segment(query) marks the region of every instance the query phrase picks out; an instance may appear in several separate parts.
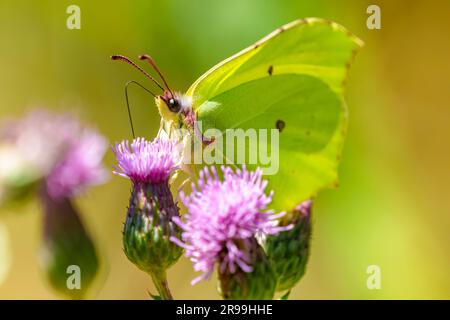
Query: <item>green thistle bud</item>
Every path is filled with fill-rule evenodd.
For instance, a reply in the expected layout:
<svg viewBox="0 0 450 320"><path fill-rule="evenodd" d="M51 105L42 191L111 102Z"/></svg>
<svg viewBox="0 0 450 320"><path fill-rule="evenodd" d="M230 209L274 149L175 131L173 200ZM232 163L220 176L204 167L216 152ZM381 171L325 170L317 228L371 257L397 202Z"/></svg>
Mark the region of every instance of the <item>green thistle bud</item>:
<svg viewBox="0 0 450 320"><path fill-rule="evenodd" d="M43 220L43 228L44 232L40 258L42 266L52 287L61 294L73 299L80 299L85 297L88 290L92 284L99 268L99 262L94 245L85 228L75 208L69 198L55 199L47 195L46 191L41 196L44 211Z"/></svg>
<svg viewBox="0 0 450 320"><path fill-rule="evenodd" d="M124 228L123 237L124 250L127 257L132 262L140 269L152 275L157 275L162 274L179 259L183 251L179 246L170 241L170 237L180 237L181 231L179 227L172 222L172 217L179 216L178 208L174 202L167 181L159 184L152 184L134 183L133 188Z"/></svg>
<svg viewBox="0 0 450 320"><path fill-rule="evenodd" d="M292 224L294 227L290 230L275 235L271 235L267 237L265 245L266 251L276 273L278 280L276 291L282 291L291 289L304 275L309 255L309 250L311 234L312 230L311 225L311 211L312 201L305 201L299 205L282 219L280 225Z"/></svg>
<svg viewBox="0 0 450 320"><path fill-rule="evenodd" d="M229 300L271 300L274 296L276 284L276 276L270 262L267 257L262 247L257 243L256 239L249 239L251 245L244 250L248 256L252 270L251 272L246 272L240 268L238 268L232 273L228 267L222 272L219 266L219 291L224 299Z"/></svg>
<svg viewBox="0 0 450 320"><path fill-rule="evenodd" d="M172 172L176 170L181 159L180 152L182 145L171 140L158 138L151 142L141 138L136 138L130 145L127 140L117 144L113 150L116 156L118 163L115 174L128 178L132 181L133 185L123 233L123 241L125 254L138 268L150 274L157 289L162 299L172 299L166 279L166 270L176 262L181 256L183 250L169 239L173 237L181 237L181 228L171 221L175 217L179 217L179 209L175 203L169 185L169 179Z"/></svg>

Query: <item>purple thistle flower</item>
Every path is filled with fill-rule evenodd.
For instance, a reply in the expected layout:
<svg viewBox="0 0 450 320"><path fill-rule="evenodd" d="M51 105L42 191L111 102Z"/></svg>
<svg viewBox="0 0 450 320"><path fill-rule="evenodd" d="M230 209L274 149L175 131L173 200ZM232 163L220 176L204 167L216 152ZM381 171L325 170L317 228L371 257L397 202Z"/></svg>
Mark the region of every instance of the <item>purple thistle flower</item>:
<svg viewBox="0 0 450 320"><path fill-rule="evenodd" d="M102 183L107 179L106 171L102 165L102 159L107 147L106 141L97 131L84 127L75 117L68 113L56 113L41 109L37 109L27 113L23 118L7 121L0 130L0 140L2 144L9 147L10 153L17 158L16 162L21 165L16 166L21 171L12 178L25 180L15 184L32 186L37 182L44 182L48 195L56 200L73 197L88 186Z"/></svg>
<svg viewBox="0 0 450 320"><path fill-rule="evenodd" d="M117 175L131 179L133 183L143 182L152 183L156 183L163 182L168 180L172 172L179 168L181 157L181 150L175 141L156 138L154 141L148 141L143 138L137 138L132 141L131 146L128 141L123 141L115 145L113 151L117 159L118 165L113 172Z"/></svg>
<svg viewBox="0 0 450 320"><path fill-rule="evenodd" d="M90 185L103 182L106 177L106 172L102 166L101 162L107 147L106 140L95 131L84 127L76 118L67 113L58 113L38 109L30 112L21 118L6 122L0 129L0 145L7 150L6 154L9 158L2 157L8 167L15 169L11 177L7 177L6 193L11 199L5 198L5 200L23 200L28 193L37 193L41 202L43 211L43 241L41 249L41 258L42 266L53 288L59 292L76 299L82 298L92 283L98 271L99 261L95 246L71 198L78 192ZM78 265L83 271L80 290L70 290L67 285L67 268L69 264ZM0 181L0 192L2 188L2 181Z"/></svg>
<svg viewBox="0 0 450 320"><path fill-rule="evenodd" d="M42 109L35 109L28 113L23 118L7 120L0 129L0 140L4 143L13 146L16 152L24 162L26 162L29 169L35 171L40 177L48 175L55 165L65 157L65 153L76 140L82 127L75 117L67 113L55 113Z"/></svg>
<svg viewBox="0 0 450 320"><path fill-rule="evenodd" d="M70 149L67 152L64 159L59 163L55 167L50 173L46 180L48 192L50 196L56 199L58 198L71 197L85 188L91 185L99 184L105 181L107 177L106 172L102 165L102 159L107 147L107 141L100 135L93 131L85 131L78 140L74 142Z"/></svg>
<svg viewBox="0 0 450 320"><path fill-rule="evenodd" d="M312 205L313 204L312 200L305 200L299 204L294 208L294 212L298 212L302 218L303 216L304 218L309 217L311 211Z"/></svg>
<svg viewBox="0 0 450 320"><path fill-rule="evenodd" d="M185 222L176 216L173 221L178 224L183 231L182 238L184 242L175 238L170 239L186 250L186 255L193 261L195 270L204 273L192 281L193 285L203 279L208 279L213 272L215 264L219 263L219 272L229 271L232 275L239 269L247 273L252 271L250 252L254 246L255 237L262 234L274 234L291 228L291 226L278 227L275 220L286 213L274 214L273 210L265 210L272 199L272 191L268 196L264 192L268 182L262 179L262 171L258 168L253 173L244 169L235 171L226 167L222 167L223 181L219 178L215 167L202 169L197 185L192 185L193 191L188 197L182 193L180 197L188 212L185 216Z"/></svg>
<svg viewBox="0 0 450 320"><path fill-rule="evenodd" d="M133 184L123 232L123 239L124 251L129 260L142 270L150 274L160 294L163 299L173 299L167 286L166 270L176 262L182 254L182 249L170 240L171 237L180 237L181 229L172 221L172 217L179 217L179 209L173 199L169 184L169 180L171 173L178 169L181 162L183 144L163 136L151 142L141 138L134 139L131 144L127 141L118 142L113 149L118 164L113 173L130 179Z"/></svg>

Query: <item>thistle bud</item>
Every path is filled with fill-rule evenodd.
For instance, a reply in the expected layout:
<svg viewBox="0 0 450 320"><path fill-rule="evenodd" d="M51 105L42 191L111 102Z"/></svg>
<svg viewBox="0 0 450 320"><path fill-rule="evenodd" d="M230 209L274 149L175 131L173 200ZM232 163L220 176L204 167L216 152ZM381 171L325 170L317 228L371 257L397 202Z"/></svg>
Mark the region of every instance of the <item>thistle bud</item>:
<svg viewBox="0 0 450 320"><path fill-rule="evenodd" d="M267 237L265 245L266 251L278 278L277 291L282 291L291 289L296 284L297 284L304 274L309 255L309 250L311 234L312 230L311 225L311 213L312 201L308 200L301 203L291 212L284 217L281 221L281 226L289 223L294 226L291 230L275 235L271 235Z"/></svg>
<svg viewBox="0 0 450 320"><path fill-rule="evenodd" d="M77 211L69 198L53 199L45 190L41 196L41 200L43 207L43 242L40 253L41 263L49 281L53 288L60 293L72 299L80 299L85 297L88 290L93 282L99 267L99 263L96 251L93 243L83 224Z"/></svg>
<svg viewBox="0 0 450 320"><path fill-rule="evenodd" d="M182 249L169 240L171 236L179 237L181 233L180 228L172 222L172 218L179 215L178 207L174 203L170 189L167 182L156 184L134 183L124 228L123 239L124 251L130 261L134 263L138 268L152 275L157 274L162 274L179 259L182 253Z"/></svg>
<svg viewBox="0 0 450 320"><path fill-rule="evenodd" d="M52 286L58 291L71 298L78 299L83 298L94 279L99 267L99 263L94 244L86 230L77 211L72 202L74 196L88 187L103 182L106 177L106 173L101 163L106 149L106 140L94 131L90 130L79 133L78 137L68 146L63 158L58 161L45 178L45 183L42 187L41 198L44 211L43 217L44 239L42 251L42 259L43 265Z"/></svg>
<svg viewBox="0 0 450 320"><path fill-rule="evenodd" d="M268 259L263 249L255 239L251 239L247 245L249 247L244 249L248 257L249 265L252 269L250 273L238 268L233 274L229 268L223 270L218 269L219 283L219 291L223 298L227 300L269 300L273 298L277 282L276 276Z"/></svg>
<svg viewBox="0 0 450 320"><path fill-rule="evenodd" d="M140 269L150 274L160 294L163 299L171 299L172 297L167 287L166 276L166 270L178 260L182 253L182 249L170 241L170 237L180 237L181 229L171 220L175 217L179 217L179 209L175 203L169 185L169 179L172 172L176 170L181 159L181 145L171 140L157 138L153 142L147 141L142 138L137 138L130 144L126 141L116 145L113 150L119 164L114 173L132 180L132 190L123 233L123 243L126 256Z"/></svg>
<svg viewBox="0 0 450 320"><path fill-rule="evenodd" d="M267 181L262 179L262 172L258 169L252 173L244 169L234 171L230 168L222 167L223 182L219 177L214 167L201 170L197 186L192 184L193 192L188 196L181 194L181 198L188 211L184 222L179 218L175 218L175 222L183 229L182 239L172 238L174 242L186 249L186 256L190 258L194 265L194 270L204 272L199 277L193 280L193 284L203 279L209 279L217 263L219 278L219 291L225 299L271 299L274 293L276 278L269 261L256 239L259 234L275 234L281 231L288 230L290 226L278 227L274 221L285 213L275 214L266 208L272 199L272 192L268 196L264 191L267 185Z"/></svg>
<svg viewBox="0 0 450 320"><path fill-rule="evenodd" d="M59 292L71 298L78 299L84 297L96 275L99 263L94 245L84 226L72 201L73 197L90 186L104 182L106 178L106 172L101 163L107 146L106 140L94 130L83 126L77 119L67 113L60 114L42 110L34 110L22 118L8 122L0 130L0 201L23 203L26 195L38 194L42 203L43 211L43 242L41 252L42 266L52 286Z"/></svg>

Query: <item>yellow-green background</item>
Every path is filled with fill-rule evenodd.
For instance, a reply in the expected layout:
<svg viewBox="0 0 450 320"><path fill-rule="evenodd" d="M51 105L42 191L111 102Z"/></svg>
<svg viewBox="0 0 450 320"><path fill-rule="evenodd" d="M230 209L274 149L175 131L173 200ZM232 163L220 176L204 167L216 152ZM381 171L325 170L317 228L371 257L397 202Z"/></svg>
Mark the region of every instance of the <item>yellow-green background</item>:
<svg viewBox="0 0 450 320"><path fill-rule="evenodd" d="M363 39L365 44L350 72L347 94L350 116L349 130L340 168L340 189L323 192L318 198L314 213L314 232L311 257L306 275L292 293L292 298L384 299L389 298L450 298L450 169L450 123L450 66L449 59L450 3L446 1L265 1L261 0L95 1L22 1L0 0L0 118L20 114L36 106L60 110L73 110L104 133L111 142L130 137L129 123L124 105L123 83L130 78L152 86L138 72L127 66L109 60L110 54L119 53L134 57L142 53L151 53L173 87L183 91L212 65L254 42L280 25L301 17L316 16L335 20ZM112 175L109 183L92 189L76 202L102 254L103 270L91 298L124 299L148 299L147 290L154 291L149 278L130 263L122 252L121 233L129 192L129 181ZM37 252L40 242L40 214L38 203L31 203L21 212L1 212L0 223L8 230L11 253L10 269L0 286L0 298L58 298L46 284L37 264ZM215 280L191 286L190 281L194 276L190 262L183 258L169 273L169 280L176 298L217 299ZM137 89L132 89L131 96L138 134L153 137L159 124L158 114L150 96ZM372 264L380 265L382 274L382 289L370 291L366 287L366 267ZM378 4L381 8L382 30L366 29L366 9L369 4ZM81 7L81 30L67 30L66 25L66 7L74 3ZM111 168L114 159L109 151L104 162Z"/></svg>

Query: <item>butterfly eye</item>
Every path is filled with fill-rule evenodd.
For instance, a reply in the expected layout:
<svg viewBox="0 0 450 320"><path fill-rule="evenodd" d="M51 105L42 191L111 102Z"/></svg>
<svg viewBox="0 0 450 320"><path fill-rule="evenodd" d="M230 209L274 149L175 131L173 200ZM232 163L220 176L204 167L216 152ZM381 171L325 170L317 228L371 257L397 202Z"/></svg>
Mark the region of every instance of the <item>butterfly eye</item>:
<svg viewBox="0 0 450 320"><path fill-rule="evenodd" d="M179 113L178 112L180 111L181 107L179 103L176 99L172 98L168 100L168 106L170 110L170 111Z"/></svg>

